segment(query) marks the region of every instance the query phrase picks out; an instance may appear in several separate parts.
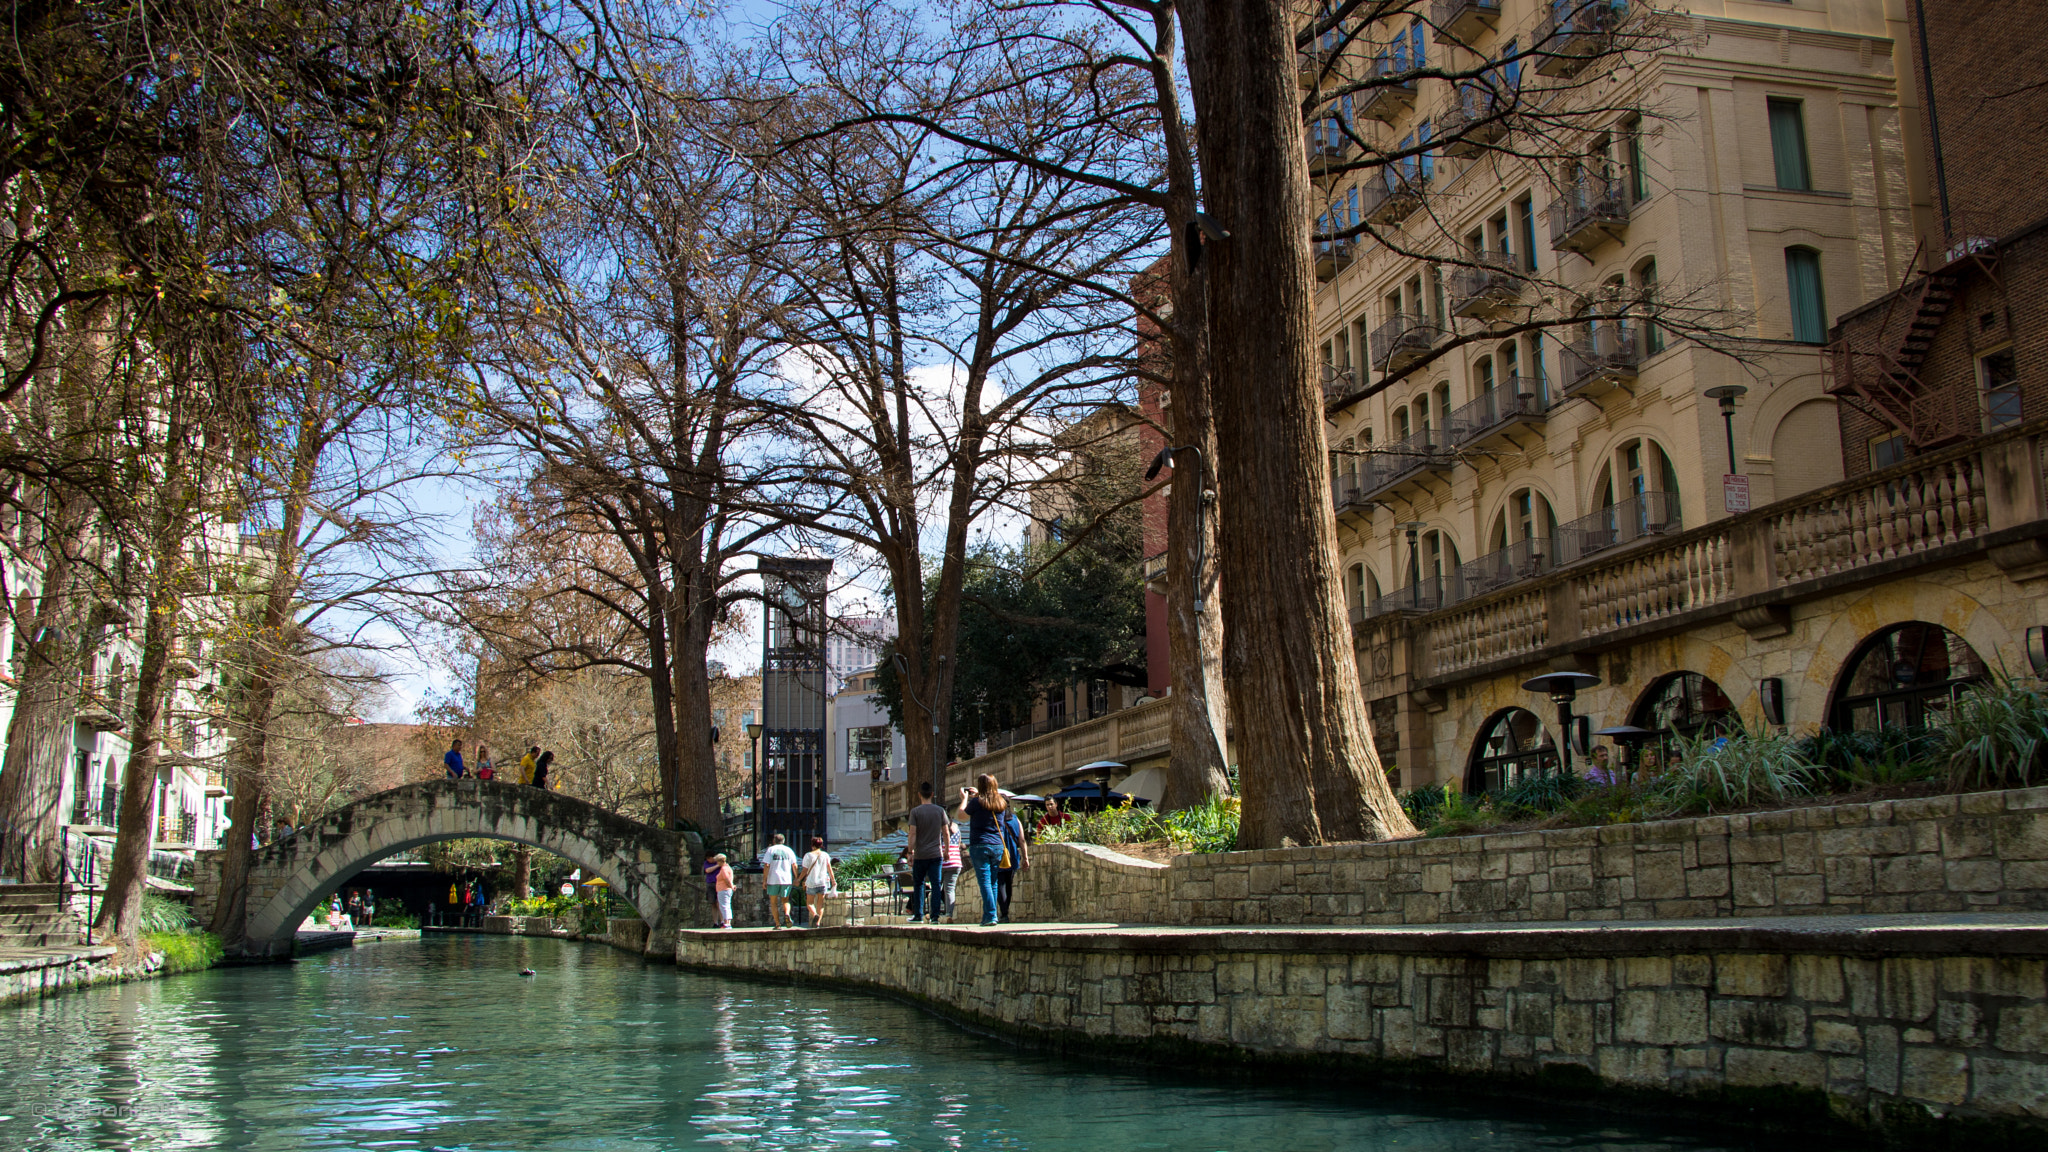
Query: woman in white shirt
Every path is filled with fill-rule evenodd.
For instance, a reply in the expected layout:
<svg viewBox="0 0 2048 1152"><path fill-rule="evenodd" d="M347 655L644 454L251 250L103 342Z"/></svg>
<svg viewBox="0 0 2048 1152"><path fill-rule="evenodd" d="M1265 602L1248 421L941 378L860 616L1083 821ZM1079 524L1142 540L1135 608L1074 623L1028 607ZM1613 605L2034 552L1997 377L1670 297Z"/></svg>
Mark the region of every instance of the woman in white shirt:
<svg viewBox="0 0 2048 1152"><path fill-rule="evenodd" d="M832 860L826 851L824 838L815 836L810 840L810 850L801 861L802 876L809 914L808 925L813 928L822 926L825 900L825 896L833 888Z"/></svg>

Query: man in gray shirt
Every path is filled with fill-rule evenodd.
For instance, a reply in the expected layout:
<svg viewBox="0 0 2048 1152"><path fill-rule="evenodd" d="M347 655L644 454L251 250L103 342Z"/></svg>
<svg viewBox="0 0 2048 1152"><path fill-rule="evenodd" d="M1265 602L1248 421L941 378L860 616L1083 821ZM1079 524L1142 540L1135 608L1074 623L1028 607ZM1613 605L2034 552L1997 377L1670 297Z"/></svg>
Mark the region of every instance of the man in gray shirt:
<svg viewBox="0 0 2048 1152"><path fill-rule="evenodd" d="M944 809L933 802L934 793L932 783L920 783L918 790L922 802L910 812L912 863L912 890L910 906L910 923L936 922L941 908L940 889L948 817ZM926 900L927 882L929 882L930 899Z"/></svg>

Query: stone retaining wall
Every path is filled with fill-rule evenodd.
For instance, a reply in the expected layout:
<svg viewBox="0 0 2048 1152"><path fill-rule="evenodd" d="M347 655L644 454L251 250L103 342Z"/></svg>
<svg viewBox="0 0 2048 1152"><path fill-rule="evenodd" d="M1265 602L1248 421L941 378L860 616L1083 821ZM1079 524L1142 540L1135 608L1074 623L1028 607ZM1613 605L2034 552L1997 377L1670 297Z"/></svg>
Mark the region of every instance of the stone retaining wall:
<svg viewBox="0 0 2048 1152"><path fill-rule="evenodd" d="M1964 926L1873 924L1871 918L1536 928L1237 929L1099 929L845 928L803 933L680 932L676 961L695 969L850 985L905 996L961 1020L1061 1049L1154 1056L1181 1066L1192 1060L1295 1063L1322 1073L1410 1074L1426 1084L1464 1076L1503 1090L1590 1101L1617 1094L1654 1093L1725 1121L1770 1126L1877 1128L1902 1141L1967 1134L1987 1146L2042 1146L2048 1124L2048 918L2024 915Z"/></svg>
<svg viewBox="0 0 2048 1152"><path fill-rule="evenodd" d="M1032 868L1019 873L1012 918L1021 922L1100 922L1180 924L1402 924L1782 916L2048 909L2048 787L1584 828L1176 857L1165 867L1083 845L1035 845ZM980 906L971 877L962 877L960 919Z"/></svg>

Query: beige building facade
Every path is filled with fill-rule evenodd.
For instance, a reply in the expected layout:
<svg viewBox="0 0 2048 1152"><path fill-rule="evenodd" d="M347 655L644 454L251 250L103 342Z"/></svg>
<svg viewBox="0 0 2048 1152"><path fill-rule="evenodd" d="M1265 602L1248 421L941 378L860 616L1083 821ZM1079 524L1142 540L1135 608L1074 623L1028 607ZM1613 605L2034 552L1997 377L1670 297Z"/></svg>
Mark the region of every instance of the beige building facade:
<svg viewBox="0 0 2048 1152"><path fill-rule="evenodd" d="M1847 722L1858 664L1921 660L1921 695L2000 663L2017 668L2039 588L2030 570L1991 555L2042 519L2039 435L2021 428L1844 481L1836 397L1825 390L1823 349L1834 317L1892 293L1922 263L1929 213L1905 3L1850 0L1660 4L1438 0L1329 54L1304 56L1305 92L1334 92L1308 130L1313 171L1330 172L1369 148L1399 157L1392 165L1319 177L1317 337L1326 369L1334 506L1364 685L1382 752L1403 786L1495 787L1556 752L1551 706L1520 683L1550 669L1601 677L1575 704L1593 728L1628 723L1668 731L1741 718L1802 729ZM1451 74L1359 89L1355 80L1406 68ZM1741 389L1730 414L1713 389ZM1516 114L1487 119L1510 98Z"/></svg>

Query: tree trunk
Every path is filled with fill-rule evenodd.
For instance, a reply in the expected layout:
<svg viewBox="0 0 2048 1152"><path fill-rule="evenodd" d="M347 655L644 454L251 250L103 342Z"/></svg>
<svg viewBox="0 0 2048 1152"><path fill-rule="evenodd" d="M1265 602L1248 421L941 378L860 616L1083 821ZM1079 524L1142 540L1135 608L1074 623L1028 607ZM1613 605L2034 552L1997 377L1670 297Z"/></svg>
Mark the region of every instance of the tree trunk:
<svg viewBox="0 0 2048 1152"><path fill-rule="evenodd" d="M0 817L18 836L8 848L21 858L0 861L0 868L20 868L19 877L28 882L54 882L61 879L61 825L65 774L70 770L80 673L87 642L80 632L86 621L73 579L91 503L82 493L66 488L56 494L60 504L46 529L42 585L33 616L19 623L26 653L16 688L16 705L7 729L4 769L0 769Z"/></svg>
<svg viewBox="0 0 2048 1152"><path fill-rule="evenodd" d="M514 849L514 868L512 880L512 894L517 899L528 899L531 894L532 860L533 850L529 847L522 845Z"/></svg>
<svg viewBox="0 0 2048 1152"><path fill-rule="evenodd" d="M0 871L19 867L22 880L53 883L62 879L61 834L65 777L70 772L81 669L96 638L86 634L89 623L77 578L93 510L92 496L75 486L61 482L44 486L40 585L32 618L16 622L27 642L0 768L0 820L16 834L8 850L21 858L0 861ZM64 475L91 458L96 440L91 430L90 399L104 383L106 352L105 309L97 305L81 313L79 345L55 375L56 400L44 414L59 456L51 471Z"/></svg>
<svg viewBox="0 0 2048 1152"><path fill-rule="evenodd" d="M1198 205L1193 152L1186 137L1175 74L1163 63L1172 59L1173 12L1162 13L1158 30L1161 64L1155 66L1155 84L1167 130L1168 219L1171 241L1169 288L1172 310L1166 329L1173 400L1169 447L1199 449L1175 454L1175 480L1169 491L1166 584L1170 708L1169 757L1160 809L1168 812L1191 807L1229 791L1227 721L1223 671L1223 616L1217 580L1217 507L1203 503L1213 488L1217 449L1210 390L1207 279L1196 215Z"/></svg>
<svg viewBox="0 0 2048 1152"><path fill-rule="evenodd" d="M163 580L152 576L144 633L143 651L135 685L135 698L130 730L131 753L124 770L116 840L103 903L95 927L101 940L113 943L126 964L140 960L139 924L155 822L152 802L162 750L161 731L169 655L178 615L177 597L169 593ZM151 561L162 566L167 559L161 551ZM174 551L167 562L177 564Z"/></svg>
<svg viewBox="0 0 2048 1152"><path fill-rule="evenodd" d="M284 666L297 642L294 606L301 577L299 543L318 461L326 441L327 430L310 417L301 425L280 524L276 554L271 559L261 621L253 642L249 684L234 753L235 768L229 830L223 842L222 879L212 929L231 953L245 941L249 873L252 865L258 814L266 807L267 739Z"/></svg>
<svg viewBox="0 0 2048 1152"><path fill-rule="evenodd" d="M712 712L708 667L715 599L701 586L707 573L699 571L690 586L686 618L680 621L674 662L676 725L679 738L674 816L690 822L708 839L724 834L718 793L716 751L711 742Z"/></svg>
<svg viewBox="0 0 2048 1152"><path fill-rule="evenodd" d="M1210 287L1212 379L1218 446L1220 581L1223 589L1230 715L1235 719L1244 804L1239 846L1257 848L1410 835L1415 833L1386 780L1369 729L1339 577L1322 405L1312 352L1311 207L1295 61L1294 10L1278 0L1192 0L1185 9L1191 86L1197 110L1201 166L1209 212L1229 239L1205 246Z"/></svg>

